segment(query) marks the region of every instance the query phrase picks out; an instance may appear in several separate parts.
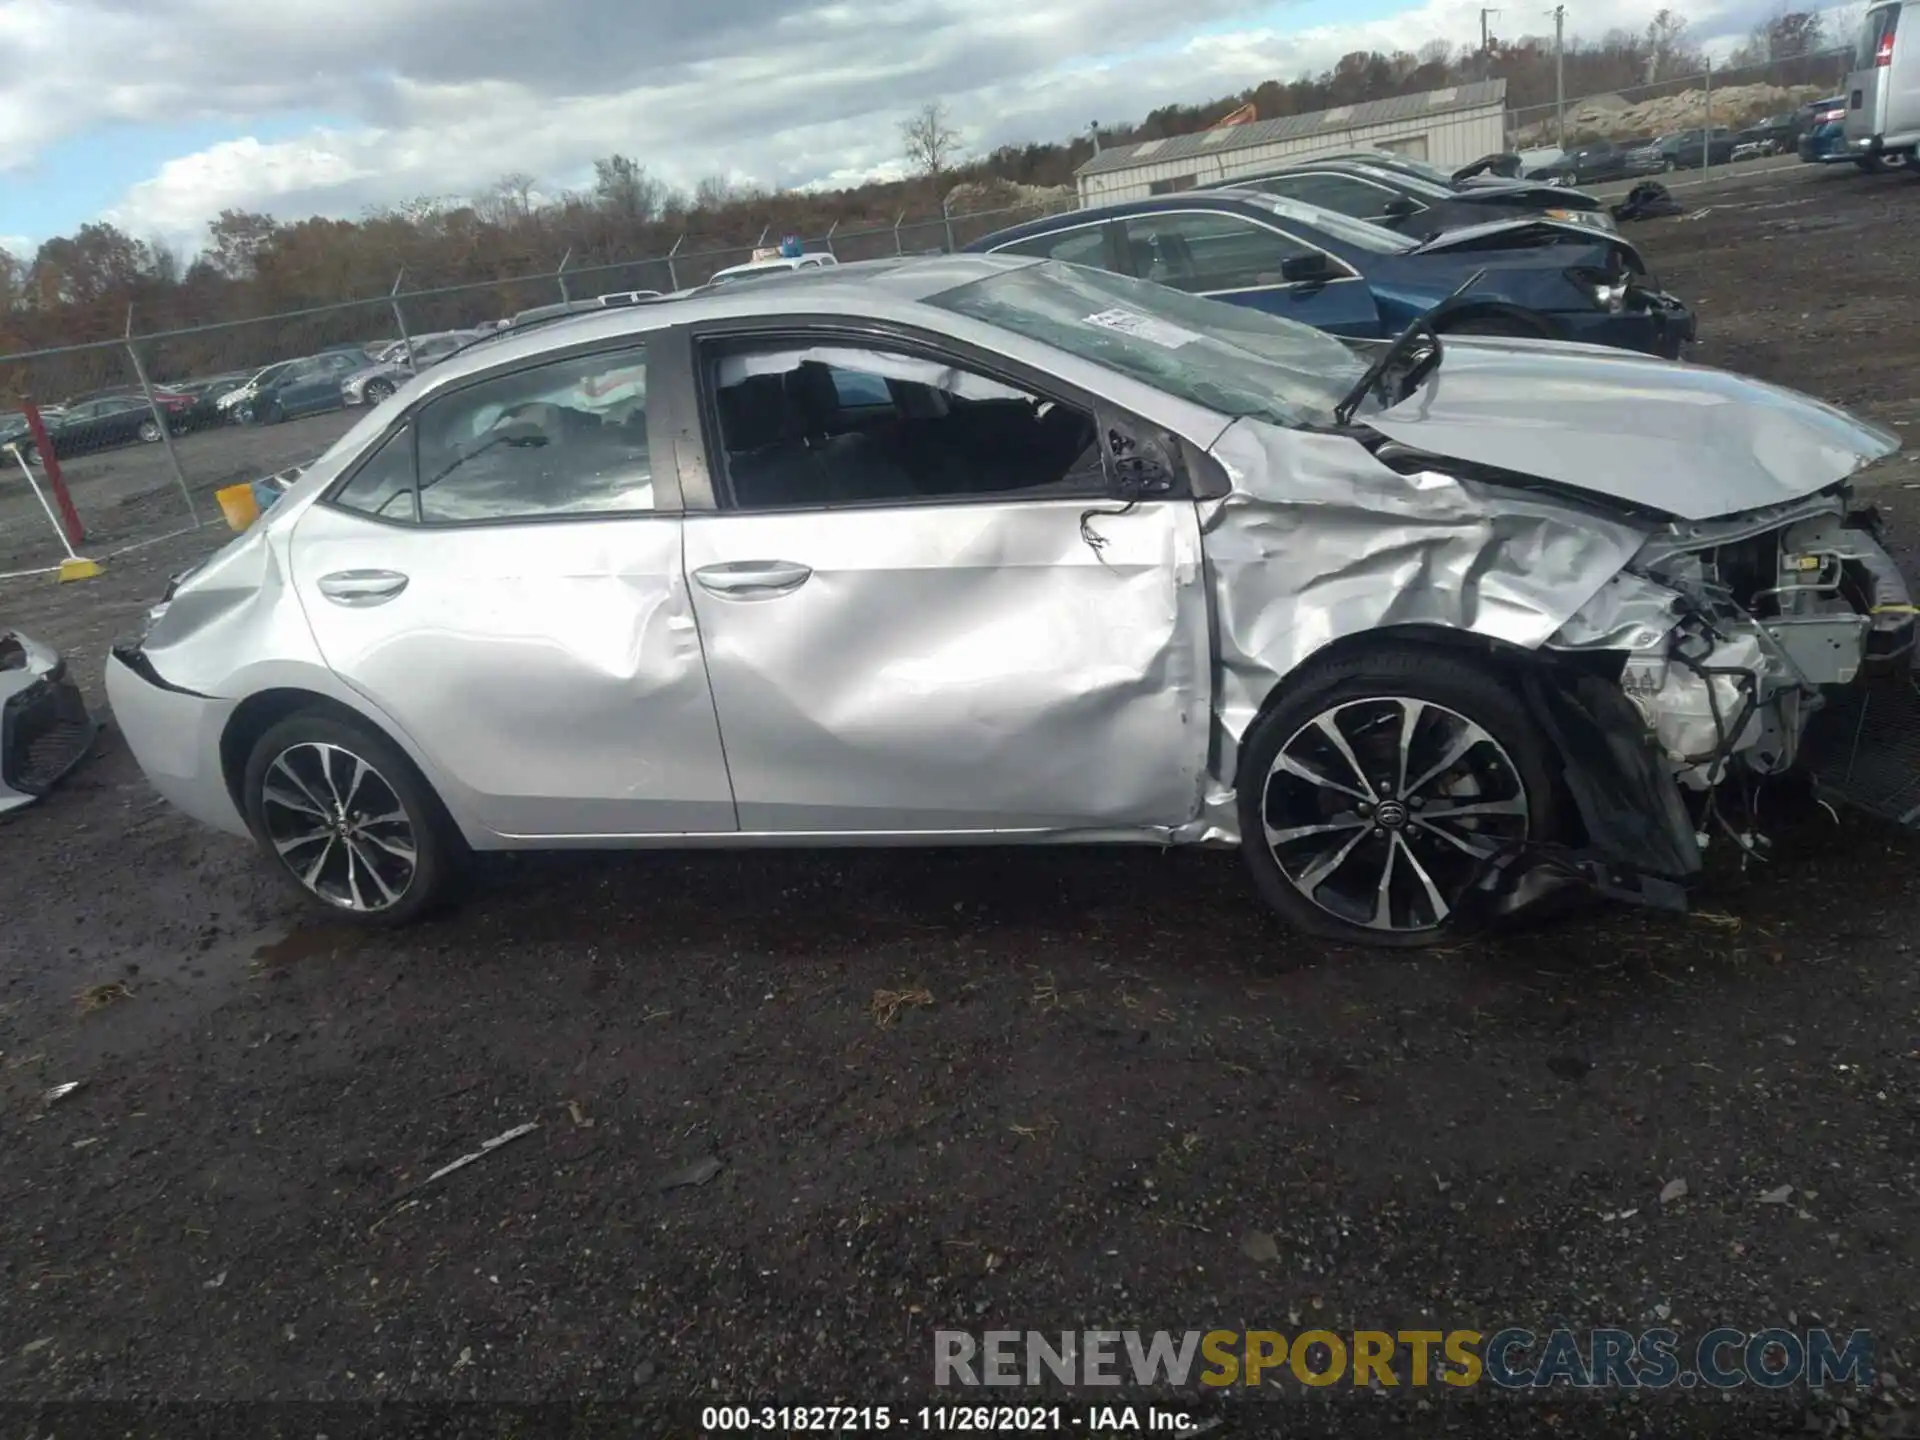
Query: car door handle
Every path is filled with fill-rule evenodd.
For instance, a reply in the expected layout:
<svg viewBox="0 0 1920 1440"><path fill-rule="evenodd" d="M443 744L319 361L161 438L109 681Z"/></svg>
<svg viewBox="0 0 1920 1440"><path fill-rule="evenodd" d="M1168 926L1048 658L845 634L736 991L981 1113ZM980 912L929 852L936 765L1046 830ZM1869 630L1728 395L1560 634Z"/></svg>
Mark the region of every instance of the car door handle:
<svg viewBox="0 0 1920 1440"><path fill-rule="evenodd" d="M379 604L396 597L407 587L410 579L406 575L386 570L348 570L331 573L320 578L316 584L322 595L336 603L347 606L369 606Z"/></svg>
<svg viewBox="0 0 1920 1440"><path fill-rule="evenodd" d="M805 565L782 561L743 561L708 565L694 572L695 581L711 593L742 598L765 598L790 593L811 577L811 569Z"/></svg>

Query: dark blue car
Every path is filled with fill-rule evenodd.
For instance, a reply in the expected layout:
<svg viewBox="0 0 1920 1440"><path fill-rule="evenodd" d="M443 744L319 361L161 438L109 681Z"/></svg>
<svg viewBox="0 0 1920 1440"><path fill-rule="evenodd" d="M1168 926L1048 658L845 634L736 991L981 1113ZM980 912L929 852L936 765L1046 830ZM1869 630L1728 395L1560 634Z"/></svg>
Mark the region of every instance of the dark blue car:
<svg viewBox="0 0 1920 1440"><path fill-rule="evenodd" d="M1800 136L1797 147L1799 157L1805 162L1822 164L1854 161L1855 157L1847 145L1844 134L1848 97L1843 95L1815 102L1807 108L1809 112L1807 127Z"/></svg>
<svg viewBox="0 0 1920 1440"><path fill-rule="evenodd" d="M1482 270L1482 276L1446 310L1441 331L1572 340L1676 358L1695 333L1694 315L1681 302L1660 292L1634 248L1624 240L1549 219L1511 219L1452 230L1423 241L1319 208L1244 189L1168 195L1057 215L991 234L966 248L1044 257L1151 279L1181 290L1267 311L1343 337L1375 338L1394 335Z"/></svg>

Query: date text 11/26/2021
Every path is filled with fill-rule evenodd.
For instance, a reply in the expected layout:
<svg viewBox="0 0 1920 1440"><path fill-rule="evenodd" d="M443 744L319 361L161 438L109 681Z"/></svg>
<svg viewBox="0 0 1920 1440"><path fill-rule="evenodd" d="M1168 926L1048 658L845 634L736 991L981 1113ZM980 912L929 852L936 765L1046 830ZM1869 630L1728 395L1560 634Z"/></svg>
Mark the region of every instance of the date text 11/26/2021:
<svg viewBox="0 0 1920 1440"><path fill-rule="evenodd" d="M1071 1407L956 1405L909 1407L829 1405L795 1406L707 1406L701 1411L701 1429L705 1434L811 1432L841 1433L893 1431L955 1433L1075 1432L1092 1435L1147 1432L1199 1436L1220 1423L1172 1407L1121 1405Z"/></svg>

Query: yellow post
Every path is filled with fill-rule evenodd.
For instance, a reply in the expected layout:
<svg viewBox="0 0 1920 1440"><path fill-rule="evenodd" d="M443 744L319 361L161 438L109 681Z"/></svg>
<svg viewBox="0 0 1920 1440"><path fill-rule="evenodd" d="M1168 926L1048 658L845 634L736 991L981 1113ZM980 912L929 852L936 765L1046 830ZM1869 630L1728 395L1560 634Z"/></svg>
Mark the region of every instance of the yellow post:
<svg viewBox="0 0 1920 1440"><path fill-rule="evenodd" d="M231 529L237 532L245 532L259 517L258 507L250 482L229 486L217 491L215 497Z"/></svg>

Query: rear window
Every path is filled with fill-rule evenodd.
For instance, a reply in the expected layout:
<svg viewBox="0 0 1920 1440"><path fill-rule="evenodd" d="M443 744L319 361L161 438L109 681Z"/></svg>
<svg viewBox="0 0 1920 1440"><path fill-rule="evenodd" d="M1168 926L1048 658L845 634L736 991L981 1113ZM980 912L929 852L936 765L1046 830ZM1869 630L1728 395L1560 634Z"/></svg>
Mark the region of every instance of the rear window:
<svg viewBox="0 0 1920 1440"><path fill-rule="evenodd" d="M1890 56L1901 8L1898 3L1869 9L1864 19L1854 60L1854 69L1868 69L1882 63L1882 55Z"/></svg>

